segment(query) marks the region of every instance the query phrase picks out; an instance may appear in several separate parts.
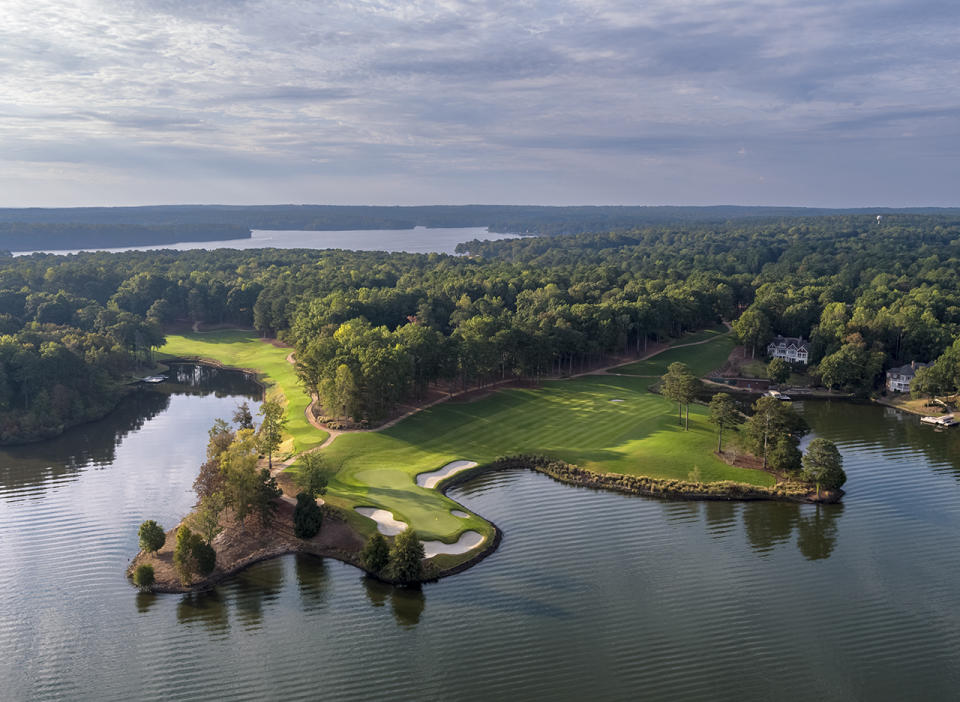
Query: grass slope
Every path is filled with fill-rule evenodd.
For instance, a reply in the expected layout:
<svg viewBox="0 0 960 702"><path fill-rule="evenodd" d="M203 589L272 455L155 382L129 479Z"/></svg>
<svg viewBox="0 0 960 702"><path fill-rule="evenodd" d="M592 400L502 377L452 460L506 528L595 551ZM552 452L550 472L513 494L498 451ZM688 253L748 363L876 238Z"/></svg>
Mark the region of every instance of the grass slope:
<svg viewBox="0 0 960 702"><path fill-rule="evenodd" d="M268 398L283 398L288 419L286 440L280 452L300 452L321 444L329 434L310 425L304 412L311 401L296 375L293 365L286 360L291 350L277 347L263 341L253 331L222 330L218 331L168 335L166 343L160 350L161 354L173 357L196 357L213 360L229 366L256 370L269 386Z"/></svg>
<svg viewBox="0 0 960 702"><path fill-rule="evenodd" d="M696 345L671 348L646 360L634 362L615 368L612 372L649 377L658 377L667 372L667 367L674 362L681 362L687 364L696 376L703 376L723 365L735 345L734 340L727 334L715 334L709 342Z"/></svg>

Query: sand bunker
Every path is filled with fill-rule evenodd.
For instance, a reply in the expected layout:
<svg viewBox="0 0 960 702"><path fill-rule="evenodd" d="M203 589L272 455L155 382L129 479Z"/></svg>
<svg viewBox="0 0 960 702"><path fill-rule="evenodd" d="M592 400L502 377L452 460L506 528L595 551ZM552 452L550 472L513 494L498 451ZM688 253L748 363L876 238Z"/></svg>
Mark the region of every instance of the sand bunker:
<svg viewBox="0 0 960 702"><path fill-rule="evenodd" d="M611 399L610 402L617 403L621 403L625 401L622 399Z"/></svg>
<svg viewBox="0 0 960 702"><path fill-rule="evenodd" d="M484 542L484 538L480 533L471 530L463 533L456 543L449 544L438 541L424 541L423 544L426 558L431 558L440 554L456 555L465 553L477 547Z"/></svg>
<svg viewBox="0 0 960 702"><path fill-rule="evenodd" d="M375 521L379 532L384 535L391 536L397 535L404 531L408 525L404 522L394 519L392 512L386 510L369 507L355 507L355 510L362 515Z"/></svg>
<svg viewBox="0 0 960 702"><path fill-rule="evenodd" d="M452 509L451 512L452 515L461 518L468 518L469 514L461 510L457 509Z"/></svg>
<svg viewBox="0 0 960 702"><path fill-rule="evenodd" d="M421 473L416 476L416 482L418 486L426 488L434 488L439 482L452 475L476 466L476 462L464 460L459 460L449 463L438 470Z"/></svg>

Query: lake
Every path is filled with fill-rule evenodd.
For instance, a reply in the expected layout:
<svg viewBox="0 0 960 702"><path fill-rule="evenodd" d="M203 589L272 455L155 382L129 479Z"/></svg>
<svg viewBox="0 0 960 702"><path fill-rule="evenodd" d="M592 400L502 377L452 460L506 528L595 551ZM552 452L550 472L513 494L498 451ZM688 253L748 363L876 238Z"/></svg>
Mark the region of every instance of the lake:
<svg viewBox="0 0 960 702"><path fill-rule="evenodd" d="M475 240L494 240L518 237L514 234L490 233L486 227L448 228L433 228L417 227L406 230L303 231L276 231L252 230L252 238L215 241L189 242L148 246L96 249L56 250L44 250L17 252L13 256L21 256L36 253L74 254L84 250L94 250L110 252L145 251L161 249L184 250L204 249L211 250L220 248L235 249L275 248L296 249L340 249L419 253L439 253L454 254L457 243Z"/></svg>
<svg viewBox="0 0 960 702"><path fill-rule="evenodd" d="M839 443L849 478L844 505L662 501L566 486L525 470L483 475L451 492L451 496L500 525L505 535L499 551L466 572L414 591L396 590L367 580L354 568L336 561L294 555L262 562L204 595L140 595L125 581L123 569L137 550L136 526L149 517L170 528L194 501L190 486L203 455L207 429L215 417L229 417L240 398L259 398L258 388L240 373L181 365L176 383L133 394L112 416L45 443L0 450L0 672L4 700L279 699L491 700L496 699L902 700L955 698L960 676L960 429L937 431L892 410L874 406L809 401L797 404L817 434Z"/></svg>

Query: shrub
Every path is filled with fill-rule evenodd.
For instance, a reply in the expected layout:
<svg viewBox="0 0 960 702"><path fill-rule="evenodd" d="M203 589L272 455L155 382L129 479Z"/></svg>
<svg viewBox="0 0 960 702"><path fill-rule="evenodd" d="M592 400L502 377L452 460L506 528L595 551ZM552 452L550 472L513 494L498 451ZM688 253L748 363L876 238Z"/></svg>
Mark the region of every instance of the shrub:
<svg viewBox="0 0 960 702"><path fill-rule="evenodd" d="M191 531L188 526L181 526L177 532L177 540L173 557L173 563L179 579L184 584L190 584L194 573L205 577L212 572L216 564L216 553L212 546L204 541L200 535Z"/></svg>
<svg viewBox="0 0 960 702"><path fill-rule="evenodd" d="M380 573L388 564L390 555L389 546L386 540L379 532L375 532L366 543L360 555L361 562L367 570L376 573Z"/></svg>
<svg viewBox="0 0 960 702"><path fill-rule="evenodd" d="M147 520L141 524L138 531L139 541L142 550L151 553L158 551L164 545L166 537L162 527L153 520Z"/></svg>
<svg viewBox="0 0 960 702"><path fill-rule="evenodd" d="M133 576L133 583L142 590L147 590L155 583L155 574L153 566L148 564L140 564L135 570Z"/></svg>
<svg viewBox="0 0 960 702"><path fill-rule="evenodd" d="M322 511L314 498L302 491L296 495L297 503L293 513L294 531L296 537L302 539L313 538L320 530L322 523Z"/></svg>
<svg viewBox="0 0 960 702"><path fill-rule="evenodd" d="M208 543L198 540L194 545L193 552L197 570L199 574L205 577L212 573L216 565L216 553L213 547Z"/></svg>

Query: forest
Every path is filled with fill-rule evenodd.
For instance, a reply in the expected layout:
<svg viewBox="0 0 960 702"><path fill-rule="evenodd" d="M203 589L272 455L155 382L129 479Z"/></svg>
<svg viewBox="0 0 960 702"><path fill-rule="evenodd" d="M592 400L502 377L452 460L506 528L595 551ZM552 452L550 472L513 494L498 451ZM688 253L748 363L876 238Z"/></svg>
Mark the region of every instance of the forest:
<svg viewBox="0 0 960 702"><path fill-rule="evenodd" d="M960 217L911 214L884 218L851 215L644 227L627 231L465 244L462 256L336 251L276 250L92 253L69 256L34 255L0 261L0 441L34 437L93 415L114 400L118 382L163 343L163 330L199 322L251 328L294 345L301 379L320 396L328 416L374 422L437 386L467 388L512 378L531 379L575 372L617 354L728 319L742 343L761 352L774 333L811 339L813 374L825 385L866 395L879 389L884 369L912 361L937 361L922 387L939 392L954 392L960 382Z"/></svg>

